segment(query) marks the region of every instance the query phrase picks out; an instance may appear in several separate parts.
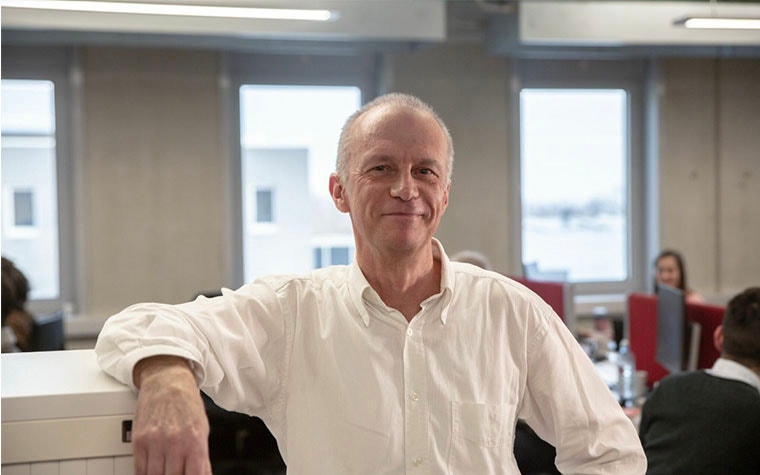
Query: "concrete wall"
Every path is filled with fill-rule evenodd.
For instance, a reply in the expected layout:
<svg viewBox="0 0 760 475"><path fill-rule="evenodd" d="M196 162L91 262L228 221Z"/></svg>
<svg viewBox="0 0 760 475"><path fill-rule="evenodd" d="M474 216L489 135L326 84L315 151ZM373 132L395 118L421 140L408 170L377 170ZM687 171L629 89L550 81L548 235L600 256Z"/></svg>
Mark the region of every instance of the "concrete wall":
<svg viewBox="0 0 760 475"><path fill-rule="evenodd" d="M760 104L760 60L671 59L661 62L661 72L659 149L660 241L662 247L672 247L682 251L688 264L689 285L708 296L729 296L750 285L760 285L760 210Z"/></svg>
<svg viewBox="0 0 760 475"><path fill-rule="evenodd" d="M217 82L218 56L212 53L179 50L169 51L145 49L85 48L82 61L84 82L84 140L81 172L83 229L80 237L83 241L81 261L84 299L80 306L82 314L101 318L137 301L183 302L190 299L197 292L219 288L224 276L225 231L228 227L223 210L227 207L223 186L225 163L220 152L220 109Z"/></svg>

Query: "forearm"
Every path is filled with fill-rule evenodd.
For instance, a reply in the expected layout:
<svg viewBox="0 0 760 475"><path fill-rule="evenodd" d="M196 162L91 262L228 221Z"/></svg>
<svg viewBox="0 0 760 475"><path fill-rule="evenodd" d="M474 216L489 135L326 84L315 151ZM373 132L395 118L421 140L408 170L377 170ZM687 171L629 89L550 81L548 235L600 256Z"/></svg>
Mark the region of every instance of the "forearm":
<svg viewBox="0 0 760 475"><path fill-rule="evenodd" d="M132 374L132 380L136 388L141 389L143 382L158 378L165 376L170 377L175 376L181 378L191 378L194 384L195 380L191 368L191 364L185 359L177 356L167 355L159 355L142 359L134 366Z"/></svg>

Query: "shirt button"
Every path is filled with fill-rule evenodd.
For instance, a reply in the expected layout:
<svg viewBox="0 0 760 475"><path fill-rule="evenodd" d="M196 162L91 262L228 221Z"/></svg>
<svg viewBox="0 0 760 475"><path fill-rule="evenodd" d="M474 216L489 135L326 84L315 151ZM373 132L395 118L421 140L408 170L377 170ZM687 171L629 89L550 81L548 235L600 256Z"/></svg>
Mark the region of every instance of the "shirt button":
<svg viewBox="0 0 760 475"><path fill-rule="evenodd" d="M419 394L417 392L413 392L410 394L410 398L414 401L418 401L419 399Z"/></svg>
<svg viewBox="0 0 760 475"><path fill-rule="evenodd" d="M410 336L412 336L414 332L413 331L410 327L407 331L407 335Z"/></svg>
<svg viewBox="0 0 760 475"><path fill-rule="evenodd" d="M413 462L415 466L420 466L422 464L423 460L422 458L418 457L416 458L415 458Z"/></svg>

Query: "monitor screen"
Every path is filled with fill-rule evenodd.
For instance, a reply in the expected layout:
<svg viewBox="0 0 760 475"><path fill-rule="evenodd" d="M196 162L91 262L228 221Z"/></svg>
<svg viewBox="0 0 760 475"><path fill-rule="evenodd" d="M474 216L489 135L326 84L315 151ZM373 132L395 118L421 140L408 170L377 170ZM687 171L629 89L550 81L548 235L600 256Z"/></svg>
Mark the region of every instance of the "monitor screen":
<svg viewBox="0 0 760 475"><path fill-rule="evenodd" d="M684 370L686 365L686 348L687 330L684 293L679 289L658 283L656 291L658 299L657 304L657 333L656 356L657 361L671 373L676 373Z"/></svg>
<svg viewBox="0 0 760 475"><path fill-rule="evenodd" d="M52 351L63 350L65 346L64 321L64 315L62 311L51 314L42 316L36 316L29 351Z"/></svg>

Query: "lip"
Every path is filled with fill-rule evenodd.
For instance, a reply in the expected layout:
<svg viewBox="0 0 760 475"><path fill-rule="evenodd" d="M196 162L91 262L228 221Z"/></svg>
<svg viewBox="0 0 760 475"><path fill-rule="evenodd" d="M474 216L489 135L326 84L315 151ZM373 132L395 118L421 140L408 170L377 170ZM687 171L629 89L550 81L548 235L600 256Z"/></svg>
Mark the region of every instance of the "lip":
<svg viewBox="0 0 760 475"><path fill-rule="evenodd" d="M424 213L412 212L390 212L386 213L382 213L383 216L396 217L409 218L422 217Z"/></svg>

